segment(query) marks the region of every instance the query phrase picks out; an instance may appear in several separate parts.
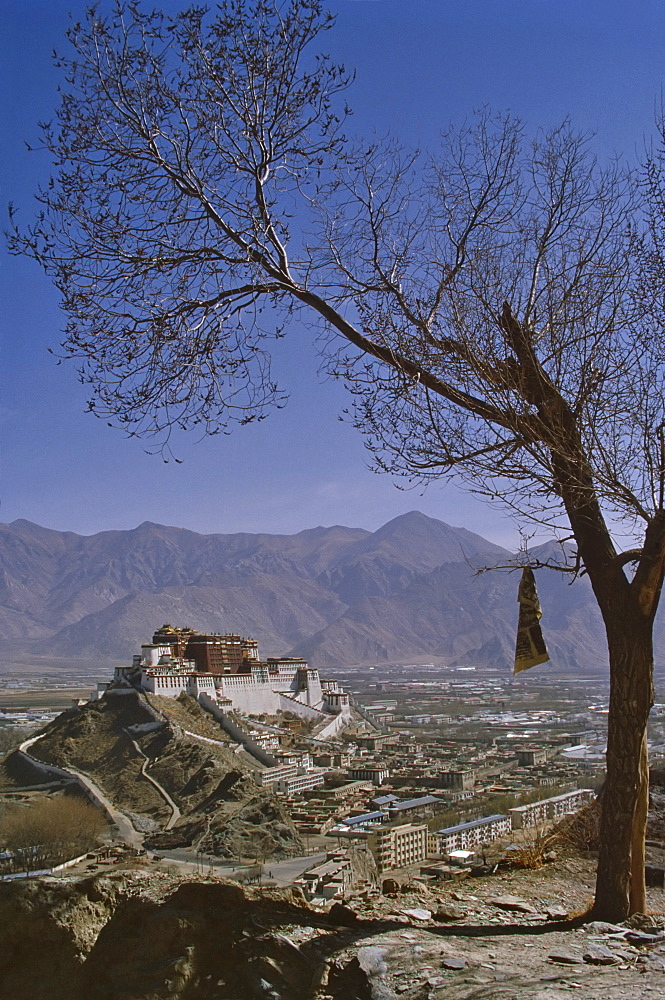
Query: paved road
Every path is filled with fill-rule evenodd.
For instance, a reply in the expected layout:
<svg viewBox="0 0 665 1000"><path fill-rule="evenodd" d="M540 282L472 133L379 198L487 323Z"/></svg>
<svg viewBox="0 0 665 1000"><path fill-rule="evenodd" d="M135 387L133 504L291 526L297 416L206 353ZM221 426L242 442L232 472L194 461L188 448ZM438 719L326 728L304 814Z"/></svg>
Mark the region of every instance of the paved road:
<svg viewBox="0 0 665 1000"><path fill-rule="evenodd" d="M136 830L127 816L120 812L96 784L86 775L70 767L66 769L80 781L103 807L117 827L121 836L125 843L134 848L139 849L143 847L143 834Z"/></svg>
<svg viewBox="0 0 665 1000"><path fill-rule="evenodd" d="M126 733L136 751L143 759L141 766L141 774L155 789L164 799L171 810L171 815L164 829L168 831L172 828L181 816L181 811L169 794L157 780L151 775L147 773L147 769L151 763L151 759L142 750L135 739L125 730Z"/></svg>
<svg viewBox="0 0 665 1000"><path fill-rule="evenodd" d="M177 848L158 852L159 856L167 860L174 861L192 871L203 874L212 873L233 879L249 871L254 867L251 862L247 862L218 858L187 848ZM326 856L324 852L312 855L301 856L280 861L267 861L263 867L262 880L269 880L280 886L289 886L305 871L323 862Z"/></svg>

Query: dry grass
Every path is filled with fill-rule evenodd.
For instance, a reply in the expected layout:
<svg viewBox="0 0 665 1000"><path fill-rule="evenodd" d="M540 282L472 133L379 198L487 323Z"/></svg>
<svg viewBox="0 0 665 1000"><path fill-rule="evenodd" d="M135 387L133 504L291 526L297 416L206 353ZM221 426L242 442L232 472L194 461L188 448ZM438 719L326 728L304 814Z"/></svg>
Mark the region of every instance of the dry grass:
<svg viewBox="0 0 665 1000"><path fill-rule="evenodd" d="M599 847L599 838L601 807L597 798L572 815L565 817L556 827L553 833L554 841L569 845L582 852L596 852Z"/></svg>
<svg viewBox="0 0 665 1000"><path fill-rule="evenodd" d="M516 838L517 851L511 852L511 866L516 868L529 869L539 869L546 861L546 855L555 842L556 834L543 824L538 825L521 830Z"/></svg>
<svg viewBox="0 0 665 1000"><path fill-rule="evenodd" d="M231 743L230 738L217 722L192 698L186 695L182 695L177 699L164 698L151 694L149 698L149 703L163 713L172 722L187 730L207 738L211 738L223 742Z"/></svg>

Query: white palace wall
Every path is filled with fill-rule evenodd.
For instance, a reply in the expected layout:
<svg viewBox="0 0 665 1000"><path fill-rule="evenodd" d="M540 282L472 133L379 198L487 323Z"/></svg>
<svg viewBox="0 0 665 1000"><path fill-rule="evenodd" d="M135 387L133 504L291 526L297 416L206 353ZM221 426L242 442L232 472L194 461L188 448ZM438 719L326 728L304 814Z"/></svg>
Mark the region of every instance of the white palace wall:
<svg viewBox="0 0 665 1000"><path fill-rule="evenodd" d="M263 713L276 714L280 707L280 695L272 687L269 681L258 680L250 674L248 675L232 675L219 678L217 682L217 691L232 701L234 709L246 714L258 715Z"/></svg>
<svg viewBox="0 0 665 1000"><path fill-rule="evenodd" d="M278 693L279 703L279 709L283 712L292 712L307 720L319 721L326 717L321 710L312 707L302 702L298 699L284 694Z"/></svg>
<svg viewBox="0 0 665 1000"><path fill-rule="evenodd" d="M158 696L176 698L183 692L199 700L202 696L222 706L231 707L246 715L275 714L279 711L292 712L306 719L323 724L331 712L346 717L348 713L348 695L340 689L337 682L321 682L318 669L309 666L305 660L298 658L271 658L265 663L252 661L249 673L222 675L198 672L193 661L174 656L168 644L142 644L140 655L134 656L131 667L116 667L113 680L122 684L137 685ZM340 728L341 719L332 724L331 732Z"/></svg>

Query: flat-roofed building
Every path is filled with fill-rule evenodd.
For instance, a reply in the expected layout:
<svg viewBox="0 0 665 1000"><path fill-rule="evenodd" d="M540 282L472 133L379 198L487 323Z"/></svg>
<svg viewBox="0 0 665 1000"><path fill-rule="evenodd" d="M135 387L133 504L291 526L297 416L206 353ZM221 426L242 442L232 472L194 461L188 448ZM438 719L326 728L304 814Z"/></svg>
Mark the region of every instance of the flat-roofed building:
<svg viewBox="0 0 665 1000"><path fill-rule="evenodd" d="M322 753L314 753L313 758L313 762L318 766L329 768L346 769L350 766L352 755L347 752L341 752L327 751Z"/></svg>
<svg viewBox="0 0 665 1000"><path fill-rule="evenodd" d="M362 765L352 766L348 772L350 778L354 780L365 780L370 781L375 785L381 785L390 776L390 771L386 764L374 764L368 763Z"/></svg>
<svg viewBox="0 0 665 1000"><path fill-rule="evenodd" d="M508 816L500 814L496 814L481 818L438 830L434 835L437 853L446 854L456 850L468 850L479 844L494 840L511 832L511 822Z"/></svg>
<svg viewBox="0 0 665 1000"><path fill-rule="evenodd" d="M475 772L471 769L461 769L457 770L442 771L439 775L441 786L452 790L468 790L473 788L475 783Z"/></svg>
<svg viewBox="0 0 665 1000"><path fill-rule="evenodd" d="M595 793L590 789L576 789L567 793L512 808L508 810L511 819L512 829L522 829L550 821L555 821L561 817L575 812L595 797Z"/></svg>
<svg viewBox="0 0 665 1000"><path fill-rule="evenodd" d="M406 867L415 864L419 864L427 858L428 840L428 829L426 824L390 824L371 831L367 839L367 844L376 861L378 871L382 872L390 869Z"/></svg>
<svg viewBox="0 0 665 1000"><path fill-rule="evenodd" d="M394 735L390 733L373 733L369 734L361 734L356 737L356 742L358 746L372 751L378 750L395 739Z"/></svg>
<svg viewBox="0 0 665 1000"><path fill-rule="evenodd" d="M331 788L319 789L316 796L325 799L337 800L352 799L363 797L363 793L370 791L373 787L370 781L353 781Z"/></svg>
<svg viewBox="0 0 665 1000"><path fill-rule="evenodd" d="M548 758L548 750L545 748L525 748L516 750L516 756L520 766L532 766L546 762Z"/></svg>
<svg viewBox="0 0 665 1000"><path fill-rule="evenodd" d="M351 884L353 877L351 862L347 854L343 852L328 852L325 861L303 873L294 884L301 887L308 898L319 896L330 899L337 895L343 895L344 889Z"/></svg>
<svg viewBox="0 0 665 1000"><path fill-rule="evenodd" d="M323 784L325 779L325 770L313 769L297 774L283 777L272 785L273 790L279 794L284 795L288 798L294 798L306 791Z"/></svg>

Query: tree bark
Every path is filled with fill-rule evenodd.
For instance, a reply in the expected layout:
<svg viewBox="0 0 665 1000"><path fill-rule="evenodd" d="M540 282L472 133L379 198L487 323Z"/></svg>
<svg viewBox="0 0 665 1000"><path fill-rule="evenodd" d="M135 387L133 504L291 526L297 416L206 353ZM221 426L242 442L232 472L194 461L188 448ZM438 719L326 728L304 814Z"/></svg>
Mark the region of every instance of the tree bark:
<svg viewBox="0 0 665 1000"><path fill-rule="evenodd" d="M633 608L633 614L627 609L623 615L617 615L608 628L608 644L610 656L610 700L608 721L607 776L602 802L599 860L593 913L595 918L618 922L645 908L644 843L648 806L647 723L653 700L652 624Z"/></svg>
<svg viewBox="0 0 665 1000"><path fill-rule="evenodd" d="M645 731L642 747L640 770L641 786L633 830L633 835L630 896L629 905L630 913L645 913L646 909L645 860L646 859L645 844L649 799L649 780L647 735Z"/></svg>

